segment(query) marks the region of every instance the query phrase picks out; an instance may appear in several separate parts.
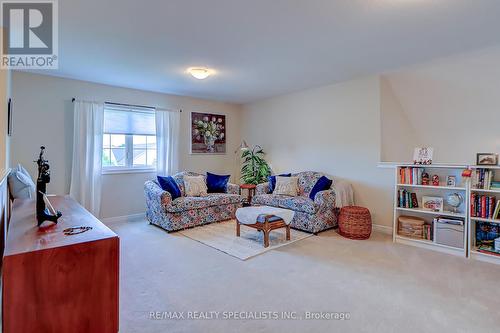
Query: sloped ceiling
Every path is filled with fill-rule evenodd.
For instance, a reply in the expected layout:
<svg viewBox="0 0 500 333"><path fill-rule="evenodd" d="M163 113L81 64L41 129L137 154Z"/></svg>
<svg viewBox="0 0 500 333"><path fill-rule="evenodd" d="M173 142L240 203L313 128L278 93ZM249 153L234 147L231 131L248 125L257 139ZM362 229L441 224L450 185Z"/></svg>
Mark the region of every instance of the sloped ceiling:
<svg viewBox="0 0 500 333"><path fill-rule="evenodd" d="M500 42L500 1L484 0L274 0L153 0L149 1L127 0L59 0L60 54L60 69L41 73L120 86L242 103L312 87L385 71L443 56L489 46ZM217 71L216 75L204 81L195 80L185 73L186 68L199 65L211 67Z"/></svg>
<svg viewBox="0 0 500 333"><path fill-rule="evenodd" d="M442 59L396 72L389 73L384 76L390 83L393 91L407 117L416 131L421 145L432 146L436 147L436 158L442 162L474 163L475 153L480 152L500 152L500 46L457 56Z"/></svg>

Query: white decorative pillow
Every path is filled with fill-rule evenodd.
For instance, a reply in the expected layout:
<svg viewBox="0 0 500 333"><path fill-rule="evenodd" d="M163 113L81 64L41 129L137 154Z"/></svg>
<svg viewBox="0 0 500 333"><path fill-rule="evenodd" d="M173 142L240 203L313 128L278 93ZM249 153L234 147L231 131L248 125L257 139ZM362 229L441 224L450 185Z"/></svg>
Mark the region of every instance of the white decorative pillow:
<svg viewBox="0 0 500 333"><path fill-rule="evenodd" d="M277 176L276 179L276 184L275 189L272 194L282 195L293 196L297 196L298 190L298 177L285 177Z"/></svg>
<svg viewBox="0 0 500 333"><path fill-rule="evenodd" d="M194 197L207 196L207 187L204 176L183 176L184 180L185 196L188 197Z"/></svg>
<svg viewBox="0 0 500 333"><path fill-rule="evenodd" d="M34 195L36 187L28 172L19 164L16 168L12 170L8 177L8 181L11 194L13 198L32 198Z"/></svg>

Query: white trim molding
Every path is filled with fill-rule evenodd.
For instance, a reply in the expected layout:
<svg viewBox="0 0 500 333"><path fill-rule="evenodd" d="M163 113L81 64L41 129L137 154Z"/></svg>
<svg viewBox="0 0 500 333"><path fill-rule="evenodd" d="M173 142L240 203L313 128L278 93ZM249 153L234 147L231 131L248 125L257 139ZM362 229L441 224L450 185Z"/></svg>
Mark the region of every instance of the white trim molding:
<svg viewBox="0 0 500 333"><path fill-rule="evenodd" d="M121 216L102 218L101 220L104 224L120 222L134 222L142 220L146 219L145 218L145 213L139 213L135 214Z"/></svg>
<svg viewBox="0 0 500 333"><path fill-rule="evenodd" d="M374 231L390 235L392 235L392 227L390 226L381 225L377 224L372 224L372 227L373 231Z"/></svg>

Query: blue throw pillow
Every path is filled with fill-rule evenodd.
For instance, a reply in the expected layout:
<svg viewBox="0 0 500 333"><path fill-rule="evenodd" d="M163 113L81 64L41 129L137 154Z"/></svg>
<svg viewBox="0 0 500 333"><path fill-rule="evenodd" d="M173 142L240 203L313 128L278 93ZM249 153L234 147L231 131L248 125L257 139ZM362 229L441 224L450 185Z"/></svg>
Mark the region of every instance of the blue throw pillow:
<svg viewBox="0 0 500 333"><path fill-rule="evenodd" d="M230 175L220 175L214 174L207 172L206 180L207 184L207 192L210 193L226 193L227 191L227 185L229 181Z"/></svg>
<svg viewBox="0 0 500 333"><path fill-rule="evenodd" d="M330 189L331 186L333 182L331 180L324 176L320 177L312 189L309 195L309 196L313 201L315 197L315 196L318 192Z"/></svg>
<svg viewBox="0 0 500 333"><path fill-rule="evenodd" d="M169 192L173 200L179 197L181 197L181 192L175 180L170 176L167 177L157 176L158 182L161 188L165 191Z"/></svg>
<svg viewBox="0 0 500 333"><path fill-rule="evenodd" d="M274 190L276 185L276 175L273 175L268 177L269 187L269 191L271 194ZM287 177L291 177L291 173L287 173L289 174L281 174L277 176Z"/></svg>

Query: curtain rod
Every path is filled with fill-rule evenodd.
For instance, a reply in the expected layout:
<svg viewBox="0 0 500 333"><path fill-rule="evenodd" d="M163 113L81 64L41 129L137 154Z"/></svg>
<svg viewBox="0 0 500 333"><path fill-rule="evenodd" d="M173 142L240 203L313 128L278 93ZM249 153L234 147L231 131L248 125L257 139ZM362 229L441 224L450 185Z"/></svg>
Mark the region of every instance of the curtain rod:
<svg viewBox="0 0 500 333"><path fill-rule="evenodd" d="M119 103L106 101L105 104L107 104L119 106L135 107L146 108L162 110L166 110L163 108L155 107L151 106L139 105L131 104ZM71 102L75 102L77 98L73 97ZM179 112L182 112L182 109L180 109Z"/></svg>

